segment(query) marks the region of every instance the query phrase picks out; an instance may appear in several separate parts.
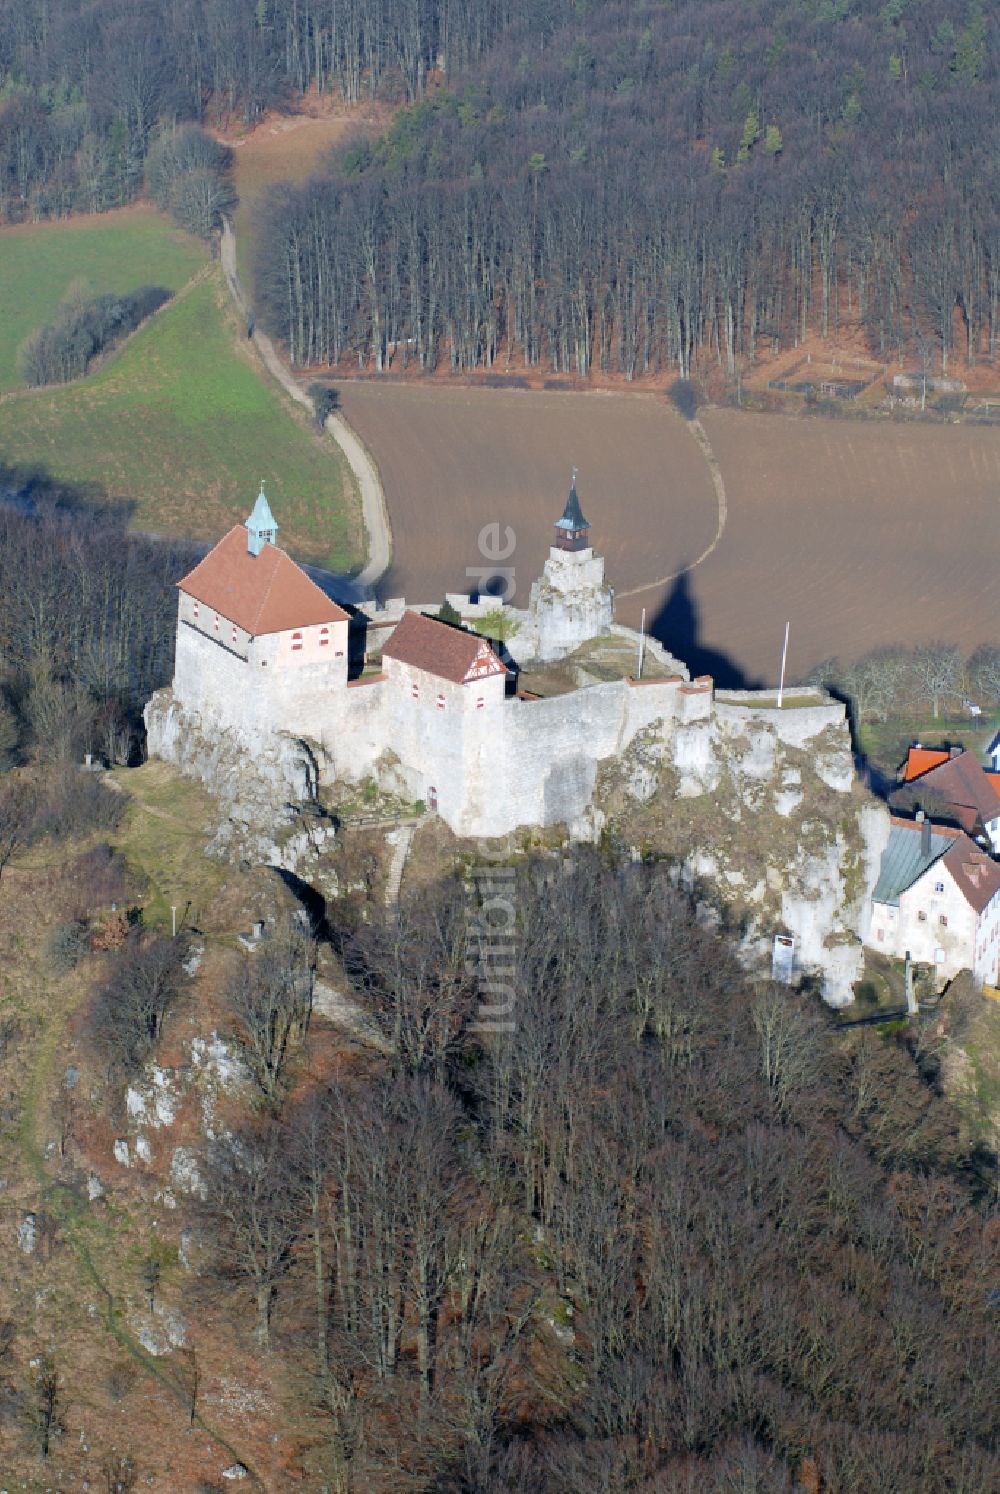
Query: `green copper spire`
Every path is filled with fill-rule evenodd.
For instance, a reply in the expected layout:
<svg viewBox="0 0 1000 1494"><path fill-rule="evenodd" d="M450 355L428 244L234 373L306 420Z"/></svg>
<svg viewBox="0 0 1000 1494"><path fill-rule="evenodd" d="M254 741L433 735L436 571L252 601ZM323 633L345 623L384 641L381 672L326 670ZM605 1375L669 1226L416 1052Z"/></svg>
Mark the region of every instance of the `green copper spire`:
<svg viewBox="0 0 1000 1494"><path fill-rule="evenodd" d="M248 533L248 551L254 556L259 555L265 544L275 542L277 525L264 492L264 484L262 479L260 491L251 514L245 523Z"/></svg>

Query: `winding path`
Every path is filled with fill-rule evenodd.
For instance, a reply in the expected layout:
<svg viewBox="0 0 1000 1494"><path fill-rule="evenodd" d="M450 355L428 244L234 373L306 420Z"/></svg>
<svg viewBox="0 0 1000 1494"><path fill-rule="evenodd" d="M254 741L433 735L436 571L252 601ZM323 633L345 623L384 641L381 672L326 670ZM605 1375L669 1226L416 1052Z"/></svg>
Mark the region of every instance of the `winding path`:
<svg viewBox="0 0 1000 1494"><path fill-rule="evenodd" d="M350 468L358 487L368 544L368 560L351 585L362 596L369 594L388 568L391 557L391 531L383 487L374 461L367 449L341 414L334 412L325 420L325 428L337 444ZM270 338L256 327L250 307L240 281L237 267L235 234L229 217L224 217L220 251L221 264L227 285L235 303L251 329L249 334L266 368L295 402L312 411L312 402L278 354Z"/></svg>
<svg viewBox="0 0 1000 1494"><path fill-rule="evenodd" d="M701 449L712 479L717 501L718 515L716 532L711 542L696 559L680 570L640 586L615 593L619 599L638 595L646 591L667 585L678 577L692 571L712 554L721 540L726 525L728 514L727 499L721 470L707 433L699 420L695 417L684 422Z"/></svg>

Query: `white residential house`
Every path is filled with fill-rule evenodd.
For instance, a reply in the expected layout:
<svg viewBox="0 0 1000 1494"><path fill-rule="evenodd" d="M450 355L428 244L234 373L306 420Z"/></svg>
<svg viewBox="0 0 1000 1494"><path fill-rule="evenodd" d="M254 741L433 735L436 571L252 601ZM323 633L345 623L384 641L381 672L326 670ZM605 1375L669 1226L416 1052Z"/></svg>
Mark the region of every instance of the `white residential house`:
<svg viewBox="0 0 1000 1494"><path fill-rule="evenodd" d="M998 731L990 743L987 749L987 755L990 760L992 773L1000 773L1000 731Z"/></svg>
<svg viewBox="0 0 1000 1494"><path fill-rule="evenodd" d="M1000 867L962 831L938 826L925 819L907 820L894 817L872 899L872 915L867 945L887 956L935 966L939 982L947 981L964 969L969 969L977 982L996 985L1000 968Z"/></svg>

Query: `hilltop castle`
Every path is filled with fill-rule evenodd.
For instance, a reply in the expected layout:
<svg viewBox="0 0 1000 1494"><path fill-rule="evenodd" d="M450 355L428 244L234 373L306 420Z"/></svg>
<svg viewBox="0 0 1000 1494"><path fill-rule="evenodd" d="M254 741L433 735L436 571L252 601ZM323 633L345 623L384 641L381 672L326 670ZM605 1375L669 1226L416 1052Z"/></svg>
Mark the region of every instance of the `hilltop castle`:
<svg viewBox="0 0 1000 1494"><path fill-rule="evenodd" d="M585 659L546 695L519 687L520 669L486 638L396 602L360 610L352 616L327 596L276 544L278 525L262 492L244 525L234 527L180 583L174 676L170 703L156 701L147 713L151 752L184 760L174 746L180 729L232 747L246 767L280 760L285 776L278 797L300 801L321 784L372 779L436 810L458 835L500 835L521 826L578 825L590 806L599 763L624 752L636 733L655 721L690 722L707 717L712 701L711 680L690 681L687 669L651 640L645 640L643 678L635 679L641 640L613 623L613 598L600 557L594 554L574 481L540 580L533 585L528 610L500 609L495 598L451 598L471 624L500 610L516 633L512 641L522 663L563 661L594 640L605 639L604 654L618 665L598 671L588 688L572 688L588 674Z"/></svg>
<svg viewBox="0 0 1000 1494"><path fill-rule="evenodd" d="M654 641L614 622L613 597L574 483L526 610L503 606L495 597L448 596L462 627L396 600L345 611L277 546L278 525L262 492L244 525L235 526L180 583L173 687L155 694L145 711L149 752L202 779L227 807L232 827L261 825L324 791L336 797L367 781L436 812L459 837L499 837L519 829L563 825L571 837L595 839L605 821L608 802L695 801L707 829L683 850L678 874L694 888L716 883L728 902L737 896L746 905L746 942L763 949L778 926L796 934L801 967L823 970L829 1000L848 1000L867 926L862 900L875 878L885 832L850 800L855 776L843 705L817 690L800 690L780 709L772 692L717 692L710 677L690 678L687 668ZM782 840L781 825L819 802L820 821L841 816L836 846ZM735 845L742 838L753 846L752 864L738 870Z"/></svg>

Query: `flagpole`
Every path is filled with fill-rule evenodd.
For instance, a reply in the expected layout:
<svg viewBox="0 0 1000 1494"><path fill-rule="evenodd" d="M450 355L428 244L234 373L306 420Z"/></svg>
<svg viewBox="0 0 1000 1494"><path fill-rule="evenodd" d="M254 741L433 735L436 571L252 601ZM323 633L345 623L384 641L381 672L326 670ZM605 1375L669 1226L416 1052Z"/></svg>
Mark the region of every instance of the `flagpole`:
<svg viewBox="0 0 1000 1494"><path fill-rule="evenodd" d="M777 708L782 708L784 682L789 636L790 623L786 622L782 655L780 676L777 700Z"/></svg>

